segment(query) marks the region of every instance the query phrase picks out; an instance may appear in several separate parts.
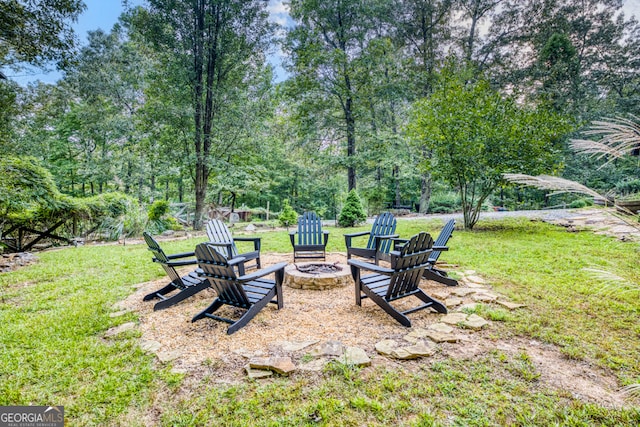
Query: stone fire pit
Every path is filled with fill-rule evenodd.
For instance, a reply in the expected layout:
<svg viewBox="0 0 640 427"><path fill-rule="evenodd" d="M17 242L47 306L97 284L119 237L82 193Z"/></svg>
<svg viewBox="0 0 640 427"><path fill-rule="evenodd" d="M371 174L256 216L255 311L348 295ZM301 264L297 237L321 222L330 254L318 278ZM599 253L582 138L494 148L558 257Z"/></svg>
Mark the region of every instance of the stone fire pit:
<svg viewBox="0 0 640 427"><path fill-rule="evenodd" d="M338 263L316 262L309 262L305 263L296 263L288 265L285 269L285 277L284 282L287 286L298 289L323 290L346 286L353 283L349 266Z"/></svg>

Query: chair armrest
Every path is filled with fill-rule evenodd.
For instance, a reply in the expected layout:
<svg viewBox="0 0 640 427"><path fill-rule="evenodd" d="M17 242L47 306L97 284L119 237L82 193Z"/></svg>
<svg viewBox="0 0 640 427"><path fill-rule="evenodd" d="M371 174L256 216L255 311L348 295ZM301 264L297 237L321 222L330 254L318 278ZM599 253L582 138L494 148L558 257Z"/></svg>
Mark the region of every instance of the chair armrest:
<svg viewBox="0 0 640 427"><path fill-rule="evenodd" d="M392 238L393 246L393 250L397 250L398 247L408 242L409 240L410 239L396 238Z"/></svg>
<svg viewBox="0 0 640 427"><path fill-rule="evenodd" d="M238 277L239 281L245 282L257 279L272 273L274 273L285 268L287 264L286 262L282 262L277 264L261 269L250 274L245 275Z"/></svg>
<svg viewBox="0 0 640 427"><path fill-rule="evenodd" d="M449 247L445 246L433 246L431 249L434 251L448 251L449 249Z"/></svg>
<svg viewBox="0 0 640 427"><path fill-rule="evenodd" d="M397 235L382 235L374 236L374 240L375 250L379 251L382 244L383 240L391 240L395 239L399 237L399 235L395 234Z"/></svg>
<svg viewBox="0 0 640 427"><path fill-rule="evenodd" d="M345 234L344 235L346 248L348 249L351 248L352 243L351 242L352 238L366 235L370 234L370 231L363 231L361 232Z"/></svg>
<svg viewBox="0 0 640 427"><path fill-rule="evenodd" d="M239 256L228 260L228 264L231 266L234 266L238 264L244 263L246 260L246 258L241 256Z"/></svg>
<svg viewBox="0 0 640 427"><path fill-rule="evenodd" d="M180 261L175 261L163 262L155 258L153 258L153 262L166 265L172 267L179 267L184 266L193 265L198 263L199 262L195 259Z"/></svg>
<svg viewBox="0 0 640 427"><path fill-rule="evenodd" d="M254 250L259 251L260 251L261 245L261 237L238 237L233 239L236 241L253 242L254 244Z"/></svg>
<svg viewBox="0 0 640 427"><path fill-rule="evenodd" d="M190 257L196 256L194 252L184 252L186 253L181 253L169 255L167 255L167 258L171 260L174 259L176 259Z"/></svg>
<svg viewBox="0 0 640 427"><path fill-rule="evenodd" d="M365 262L360 260L352 259L348 260L348 264L353 267L360 269L364 269L378 273L386 275L392 275L395 271L392 269Z"/></svg>
<svg viewBox="0 0 640 427"><path fill-rule="evenodd" d="M346 237L356 237L365 235L370 234L370 231L363 231L361 232L345 234L343 235Z"/></svg>
<svg viewBox="0 0 640 427"><path fill-rule="evenodd" d="M329 235L329 231L327 231L323 230L324 239L323 242L323 246L325 246L326 247L328 240Z"/></svg>

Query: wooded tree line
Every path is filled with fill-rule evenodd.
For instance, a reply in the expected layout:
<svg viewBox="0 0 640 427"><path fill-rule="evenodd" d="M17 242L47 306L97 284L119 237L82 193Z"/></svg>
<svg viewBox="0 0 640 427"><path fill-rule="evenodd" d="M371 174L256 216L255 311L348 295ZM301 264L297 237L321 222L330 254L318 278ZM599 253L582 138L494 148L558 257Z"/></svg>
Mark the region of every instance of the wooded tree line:
<svg viewBox="0 0 640 427"><path fill-rule="evenodd" d="M617 162L598 170L566 148L568 139L593 119L638 113L640 89L640 28L634 18L622 14L620 0L290 0L291 25L283 29L269 20L268 3L260 0L148 0L144 7L130 8L110 32L90 31L87 44L70 60L71 45L59 45L59 55L50 55L46 60L58 59L65 76L56 85L37 84L22 88L8 80L0 82L0 144L5 155L34 156L51 172L61 192L83 197L118 190L134 196L142 202L160 199L193 203L199 216L209 204L280 208L286 198L298 210L315 210L323 217L335 217L349 189L356 189L372 214L389 205L418 205L420 212L428 212L435 199L459 191L469 225L491 197L517 197L501 178L501 173L559 173L593 187L607 189L638 175L637 162ZM38 55L18 57L11 28L0 28L3 67L20 67L20 61L37 62ZM282 48L289 77L277 84L268 57ZM82 6L75 2L62 2L71 14ZM64 30L55 39L66 41ZM71 16L53 17L60 23Z"/></svg>

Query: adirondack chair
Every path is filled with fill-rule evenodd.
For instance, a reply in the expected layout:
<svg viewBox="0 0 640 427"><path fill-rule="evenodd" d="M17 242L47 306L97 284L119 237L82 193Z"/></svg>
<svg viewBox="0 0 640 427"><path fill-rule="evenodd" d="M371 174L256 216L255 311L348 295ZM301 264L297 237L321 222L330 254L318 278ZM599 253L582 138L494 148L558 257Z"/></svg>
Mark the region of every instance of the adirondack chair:
<svg viewBox="0 0 640 427"><path fill-rule="evenodd" d="M447 272L436 267L436 264L440 256L441 252L449 250L447 244L453 233L456 220L452 219L445 224L433 245L433 250L428 260L428 264L424 272L423 277L428 280L432 280L450 286L457 286L458 282L454 279L448 276ZM406 239L394 239L394 250L398 250L399 246L407 241Z"/></svg>
<svg viewBox="0 0 640 427"><path fill-rule="evenodd" d="M290 240L293 247L294 255L294 262L298 259L308 258L317 259L326 259L326 246L328 241L329 231L322 231L322 224L321 219L317 216L315 212L305 212L298 220L297 231L290 232ZM297 243L295 237L296 233L298 236Z"/></svg>
<svg viewBox="0 0 640 427"><path fill-rule="evenodd" d="M436 268L436 263L438 260L442 251L448 251L448 247L447 244L453 233L455 224L455 220L452 219L448 221L440 232L434 243L433 250L429 258L429 264L424 273L423 277L429 280L433 280L444 284L448 286L457 286L458 282L454 279L449 277L446 271Z"/></svg>
<svg viewBox="0 0 640 427"><path fill-rule="evenodd" d="M192 322L206 317L232 324L226 331L229 335L244 327L257 313L269 303L275 303L278 309L283 308L282 286L284 275L285 262L279 263L270 267L256 271L250 274L237 276L234 266L245 261L240 256L229 260L215 249L217 248L209 243L202 243L196 246L195 253L203 276L217 293L217 297L210 306L192 318ZM230 319L212 314L225 305L246 309L245 313L237 320ZM275 272L275 281L262 278L263 277Z"/></svg>
<svg viewBox="0 0 640 427"><path fill-rule="evenodd" d="M399 251L391 251L391 267L387 268L353 259L348 260L355 284L355 296L356 304L360 306L362 298L369 298L400 323L404 326L411 327L411 322L406 315L427 308L431 308L441 313L447 313L446 307L440 302L427 295L418 287L424 271L428 264L428 259L432 251L433 240L428 233L422 232L412 237ZM390 303L398 299L414 296L421 300L424 304L404 311L399 311ZM360 270L369 270L374 274L362 275Z"/></svg>
<svg viewBox="0 0 640 427"><path fill-rule="evenodd" d="M391 239L399 236L394 234L397 222L393 214L386 212L379 215L375 220L370 231L366 231L344 235L347 251L347 259L351 259L352 256L356 256L369 259L373 259L375 264L378 265L380 259L390 261L389 253L391 246ZM369 239L365 248L352 247L352 238L369 235Z"/></svg>
<svg viewBox="0 0 640 427"><path fill-rule="evenodd" d="M208 287L209 287L208 281L197 274L197 270L191 272L181 277L175 268L185 266L198 264L195 258L184 260L184 258L193 257L195 252L166 255L157 242L149 233L144 232L143 236L148 246L148 248L154 255L153 262L159 263L165 271L171 282L162 288L146 295L142 300L147 301L154 299L161 299L154 306L154 311L169 307ZM170 296L167 295L177 290L178 292Z"/></svg>
<svg viewBox="0 0 640 427"><path fill-rule="evenodd" d="M237 257L244 257L245 263L238 264L239 274L243 275L246 269L250 269L254 268L261 269L260 255L261 241L259 237L233 237L227 226L221 220L213 219L206 222L206 230L209 240L212 245L216 246L216 250L220 251L229 259ZM253 251L240 254L235 243L237 241L253 242L254 246ZM248 266L244 264L248 261L256 261Z"/></svg>

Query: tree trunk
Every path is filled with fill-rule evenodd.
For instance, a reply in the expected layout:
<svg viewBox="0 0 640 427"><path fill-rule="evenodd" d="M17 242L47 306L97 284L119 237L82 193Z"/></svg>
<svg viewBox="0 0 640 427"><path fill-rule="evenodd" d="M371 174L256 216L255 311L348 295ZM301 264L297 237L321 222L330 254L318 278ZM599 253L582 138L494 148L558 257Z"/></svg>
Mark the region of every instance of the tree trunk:
<svg viewBox="0 0 640 427"><path fill-rule="evenodd" d="M194 222L193 226L195 230L199 230L202 228L206 194L208 169L201 156L199 156L196 166L195 191L196 200Z"/></svg>
<svg viewBox="0 0 640 427"><path fill-rule="evenodd" d="M356 189L356 168L354 164L356 149L355 126L355 121L352 109L352 97L348 95L345 105L345 112L344 110L347 133L347 155L349 160L348 165L348 190ZM344 79L349 82L348 76Z"/></svg>
<svg viewBox="0 0 640 427"><path fill-rule="evenodd" d="M421 175L421 191L419 203L419 213L426 214L429 208L432 189L432 180L431 173L428 172Z"/></svg>
<svg viewBox="0 0 640 427"><path fill-rule="evenodd" d="M200 230L202 226L205 199L208 174L206 163L206 150L203 146L203 80L204 43L203 36L205 24L204 1L196 1L195 20L196 29L193 44L193 65L194 77L193 81L194 111L194 122L195 126L194 143L196 156L195 175L194 183L196 200L193 227L196 230Z"/></svg>
<svg viewBox="0 0 640 427"><path fill-rule="evenodd" d="M130 185L132 173L132 164L131 160L127 160L127 170L126 175L125 186L124 190L125 194L129 194L130 192Z"/></svg>
<svg viewBox="0 0 640 427"><path fill-rule="evenodd" d="M393 168L392 175L394 179L395 201L394 201L396 208L401 205L400 179L399 174L400 176L400 169L398 165L394 165Z"/></svg>

